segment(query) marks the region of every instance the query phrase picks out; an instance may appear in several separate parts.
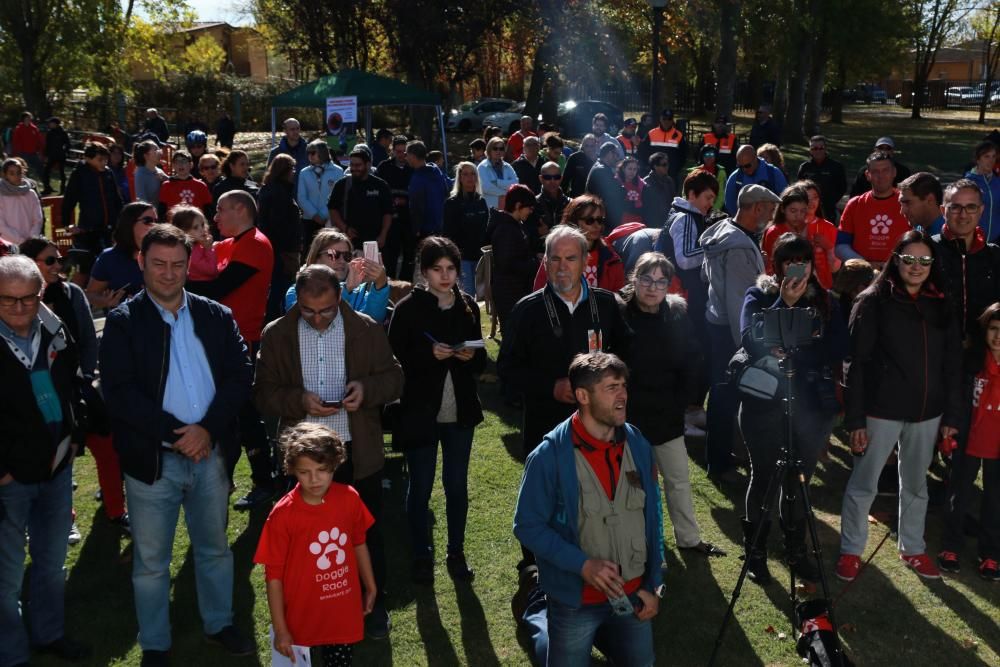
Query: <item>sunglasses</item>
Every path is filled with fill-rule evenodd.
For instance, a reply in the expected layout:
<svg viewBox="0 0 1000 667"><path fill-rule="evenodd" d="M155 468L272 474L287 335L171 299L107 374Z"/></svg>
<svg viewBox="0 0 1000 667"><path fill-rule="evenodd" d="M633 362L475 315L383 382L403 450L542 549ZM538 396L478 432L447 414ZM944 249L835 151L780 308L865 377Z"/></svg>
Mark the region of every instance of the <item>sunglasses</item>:
<svg viewBox="0 0 1000 667"><path fill-rule="evenodd" d="M156 224L158 220L155 216L141 216L135 221L147 225L151 225Z"/></svg>
<svg viewBox="0 0 1000 667"><path fill-rule="evenodd" d="M917 263L921 266L927 267L933 264L934 257L930 256L917 256L906 254L902 255L896 254L897 258L904 264L910 266Z"/></svg>
<svg viewBox="0 0 1000 667"><path fill-rule="evenodd" d="M737 165L740 169L747 170L753 168L753 167L755 163L753 162L748 162L750 163L739 164Z"/></svg>
<svg viewBox="0 0 1000 667"><path fill-rule="evenodd" d="M603 225L605 221L605 217L601 216L586 216L578 219L580 223L593 224L598 224Z"/></svg>
<svg viewBox="0 0 1000 667"><path fill-rule="evenodd" d="M63 265L66 261L65 257L57 256L50 256L41 261L47 266L51 266L57 263Z"/></svg>
<svg viewBox="0 0 1000 667"><path fill-rule="evenodd" d="M333 260L348 260L352 259L352 251L342 251L328 250L321 253Z"/></svg>
<svg viewBox="0 0 1000 667"><path fill-rule="evenodd" d="M491 149L489 149L493 152L504 152L505 148L503 147L495 147Z"/></svg>
<svg viewBox="0 0 1000 667"><path fill-rule="evenodd" d="M561 180L561 174L544 174L540 176L542 180L550 181L553 180Z"/></svg>

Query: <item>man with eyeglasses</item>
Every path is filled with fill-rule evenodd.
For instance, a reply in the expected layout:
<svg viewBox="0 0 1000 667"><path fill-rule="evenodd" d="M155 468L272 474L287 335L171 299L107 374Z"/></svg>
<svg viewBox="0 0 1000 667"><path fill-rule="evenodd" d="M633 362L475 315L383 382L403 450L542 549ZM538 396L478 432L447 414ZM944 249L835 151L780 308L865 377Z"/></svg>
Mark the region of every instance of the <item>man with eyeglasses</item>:
<svg viewBox="0 0 1000 667"><path fill-rule="evenodd" d="M735 215L738 209L738 195L746 185L759 184L778 196L788 185L787 180L782 171L757 156L755 148L751 145L745 144L738 149L736 156L736 164L737 168L727 179L725 190L725 211L731 215Z"/></svg>
<svg viewBox="0 0 1000 667"><path fill-rule="evenodd" d="M559 166L556 162L547 162L541 166L541 191L536 198L536 205L525 223L525 227L535 252L541 254L544 250L544 240L548 233L561 222L564 211L570 200L563 192L560 187L562 177Z"/></svg>
<svg viewBox="0 0 1000 667"><path fill-rule="evenodd" d="M942 271L946 277L945 290L950 302L955 306L965 342L979 340L982 334L977 320L988 306L1000 299L1000 247L987 241L979 222L984 210L981 191L976 183L970 179L960 179L945 188L943 207L946 221L940 233L934 236Z"/></svg>
<svg viewBox="0 0 1000 667"><path fill-rule="evenodd" d="M230 310L215 301L187 292L185 287L192 241L183 231L169 224L154 225L143 239L139 260L145 279L145 290L113 310L106 320L99 354L103 394L108 406L114 440L124 474L134 549L132 580L143 666L168 665L172 640L169 614L171 581L170 566L179 512L183 507L194 560L199 607L205 640L222 645L232 655L249 655L256 647L233 623L234 562L227 535L230 464L239 453L238 413L249 398L252 375L247 347Z"/></svg>
<svg viewBox="0 0 1000 667"><path fill-rule="evenodd" d="M581 139L580 148L567 158L563 174L562 189L571 199L586 193L586 185L589 174L596 160L598 147L597 139L594 134L588 133Z"/></svg>
<svg viewBox="0 0 1000 667"><path fill-rule="evenodd" d="M837 204L847 191L846 174L842 164L828 156L826 138L821 135L814 135L809 141L810 160L801 163L797 173L797 180L811 180L818 185L821 195L821 210L826 220L836 224L838 219Z"/></svg>
<svg viewBox="0 0 1000 667"><path fill-rule="evenodd" d="M295 284L298 301L284 316L269 324L263 333L253 389L254 402L262 413L279 418L281 430L304 421L325 425L336 431L346 445L347 461L336 470L335 481L353 485L376 521L367 533L366 542L370 551L378 592L374 610L365 617L366 636L376 639L386 638L390 630L390 619L384 603L386 564L381 527L384 450L381 416L382 407L400 397L403 383L402 369L392 352L384 328L366 315L356 313L341 297L341 284L333 268L313 263L299 271Z"/></svg>
<svg viewBox="0 0 1000 667"><path fill-rule="evenodd" d="M877 150L867 158L866 177L871 185L871 190L849 200L843 211L840 221L835 249L836 256L844 261L854 258L863 258L879 270L888 261L893 247L901 236L911 227L901 210L899 194L894 185L896 170L890 154Z"/></svg>
<svg viewBox="0 0 1000 667"><path fill-rule="evenodd" d="M33 259L17 255L0 257L0 375L0 418L4 432L0 445L0 638L0 665L28 664L32 648L73 662L88 659L91 649L65 635L65 575L63 570L72 515L72 463L86 433L74 416L83 414L75 382L79 367L78 347L64 325L39 299L45 281ZM27 629L21 615L21 596L27 543L32 561L30 575L31 599L26 609Z"/></svg>

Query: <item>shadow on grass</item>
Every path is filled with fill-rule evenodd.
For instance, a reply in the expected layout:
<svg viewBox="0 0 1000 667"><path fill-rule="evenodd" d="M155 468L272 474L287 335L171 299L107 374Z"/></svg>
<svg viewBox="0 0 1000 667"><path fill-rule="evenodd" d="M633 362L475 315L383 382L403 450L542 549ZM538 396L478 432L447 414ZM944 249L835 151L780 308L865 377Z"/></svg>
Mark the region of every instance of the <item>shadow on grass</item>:
<svg viewBox="0 0 1000 667"><path fill-rule="evenodd" d="M500 662L494 650L487 623L485 613L473 586L456 581L455 586L456 599L461 618L462 641L465 654L465 664L488 667L499 666Z"/></svg>
<svg viewBox="0 0 1000 667"><path fill-rule="evenodd" d="M953 587L947 578L940 582L927 582L925 587L945 605L966 622L972 630L990 646L994 653L1000 654L1000 631L995 616L991 618L970 602L967 596ZM980 582L985 586L990 586L985 582Z"/></svg>
<svg viewBox="0 0 1000 667"><path fill-rule="evenodd" d="M463 664L456 653L450 636L442 624L435 594L433 588L424 588L416 594L416 612L417 628L426 652L427 664L445 667L456 667Z"/></svg>

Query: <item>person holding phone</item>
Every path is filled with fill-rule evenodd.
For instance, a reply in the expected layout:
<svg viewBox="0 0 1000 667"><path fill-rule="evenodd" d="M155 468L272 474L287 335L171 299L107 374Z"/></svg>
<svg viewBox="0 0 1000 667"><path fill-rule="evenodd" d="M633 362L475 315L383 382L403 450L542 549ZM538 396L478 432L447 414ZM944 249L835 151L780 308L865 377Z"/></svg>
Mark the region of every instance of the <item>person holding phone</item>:
<svg viewBox="0 0 1000 667"><path fill-rule="evenodd" d="M484 420L477 391L478 377L486 363L485 348L464 347L464 341L481 340L480 312L474 297L459 289L461 254L454 242L442 236L430 236L422 242L418 250L420 271L427 283L426 287L419 285L396 306L389 330L390 344L403 369L405 379L399 417L401 426L398 436L403 445L410 474L406 503L413 555L412 578L418 584L432 584L434 579L433 549L429 536L428 506L436 473L438 443L441 443L448 529L447 570L452 577L461 581L471 581L475 574L468 566L464 552L465 527L468 510L468 470L475 427Z"/></svg>
<svg viewBox="0 0 1000 667"><path fill-rule="evenodd" d="M773 372L780 373L778 363L791 354L797 372L792 388L795 404L792 423L793 455L802 462L802 470L808 483L820 453L828 442L838 405L834 396L832 369L841 363L847 352L847 330L837 302L819 283L814 268L814 246L805 238L793 232L787 232L776 239L772 252L774 275L762 274L755 285L747 290L741 316L742 343L751 363L765 362ZM745 515L742 520L750 579L761 585L767 585L771 580L767 564L767 539L772 517L762 515L761 508L771 477L779 471L776 465L781 449L789 444L783 404L785 384L781 374L779 392L770 400L741 395L739 419L751 463L751 475L745 502ZM798 493L798 480L787 474L781 483L782 499L778 508L784 533L785 561L799 579L818 581L817 567L809 558L806 543L805 507ZM754 318L768 311L785 308L812 309L813 330L818 336L796 351L767 346L753 337ZM805 214L805 194L803 190L796 203ZM761 527L759 541L752 543L759 523Z"/></svg>
<svg viewBox="0 0 1000 667"><path fill-rule="evenodd" d="M86 290L88 299L93 307L111 310L121 302L142 290L144 285L143 273L137 259L143 238L157 221L156 209L152 204L144 201L135 201L124 206L118 218L113 238L114 246L101 252L92 268Z"/></svg>

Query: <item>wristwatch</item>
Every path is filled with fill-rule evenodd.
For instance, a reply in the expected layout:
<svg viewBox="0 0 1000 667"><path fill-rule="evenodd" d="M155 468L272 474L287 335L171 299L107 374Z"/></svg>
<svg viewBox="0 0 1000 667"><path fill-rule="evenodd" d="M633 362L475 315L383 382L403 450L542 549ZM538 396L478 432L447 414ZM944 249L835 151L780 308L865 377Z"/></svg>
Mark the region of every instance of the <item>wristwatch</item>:
<svg viewBox="0 0 1000 667"><path fill-rule="evenodd" d="M653 592L656 597L660 599L663 599L666 589L665 584L661 584L655 588L654 588Z"/></svg>

